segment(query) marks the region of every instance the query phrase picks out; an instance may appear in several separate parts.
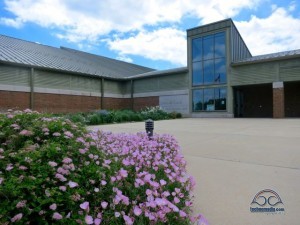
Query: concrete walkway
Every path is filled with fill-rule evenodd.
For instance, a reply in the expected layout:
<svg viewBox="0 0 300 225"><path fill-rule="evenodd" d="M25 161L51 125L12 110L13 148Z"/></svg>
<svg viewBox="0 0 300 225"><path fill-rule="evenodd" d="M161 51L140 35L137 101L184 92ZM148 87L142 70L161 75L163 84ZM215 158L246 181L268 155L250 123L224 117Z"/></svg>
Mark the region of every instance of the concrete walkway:
<svg viewBox="0 0 300 225"><path fill-rule="evenodd" d="M184 119L161 121L155 122L155 133L168 133L174 135L179 142L188 165L189 174L193 175L196 179L197 185L195 191L195 212L200 212L207 218L211 225L292 225L300 225L300 219L299 215L300 209L300 119L194 119ZM267 213L256 213L250 212L251 203L255 195L260 191L266 189L272 189L279 195L283 203L273 207L280 207L285 209L284 213L271 214ZM100 129L115 132L135 133L144 130L144 123L128 123L124 124L106 125L91 127L91 129ZM252 207L258 207L255 203Z"/></svg>

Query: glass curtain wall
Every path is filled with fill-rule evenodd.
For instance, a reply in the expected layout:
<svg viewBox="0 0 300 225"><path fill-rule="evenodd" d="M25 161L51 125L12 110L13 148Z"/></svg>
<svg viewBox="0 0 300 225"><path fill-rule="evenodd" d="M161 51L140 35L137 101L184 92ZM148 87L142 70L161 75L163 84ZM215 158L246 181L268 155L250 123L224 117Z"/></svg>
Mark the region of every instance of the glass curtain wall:
<svg viewBox="0 0 300 225"><path fill-rule="evenodd" d="M197 38L192 40L192 67L193 105L193 111L211 111L226 110L226 106L227 90L225 86L227 81L226 80L226 59L225 32L222 32L214 34ZM214 87L219 86L221 87Z"/></svg>

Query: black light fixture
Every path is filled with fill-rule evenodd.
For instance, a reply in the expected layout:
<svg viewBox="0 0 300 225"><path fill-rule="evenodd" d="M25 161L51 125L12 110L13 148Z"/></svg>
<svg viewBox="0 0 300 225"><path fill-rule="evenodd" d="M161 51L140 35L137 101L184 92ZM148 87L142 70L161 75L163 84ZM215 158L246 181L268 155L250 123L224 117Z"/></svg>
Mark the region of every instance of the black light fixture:
<svg viewBox="0 0 300 225"><path fill-rule="evenodd" d="M145 121L145 126L146 132L148 136L149 139L151 139L153 135L154 125L154 121L151 119L149 119Z"/></svg>

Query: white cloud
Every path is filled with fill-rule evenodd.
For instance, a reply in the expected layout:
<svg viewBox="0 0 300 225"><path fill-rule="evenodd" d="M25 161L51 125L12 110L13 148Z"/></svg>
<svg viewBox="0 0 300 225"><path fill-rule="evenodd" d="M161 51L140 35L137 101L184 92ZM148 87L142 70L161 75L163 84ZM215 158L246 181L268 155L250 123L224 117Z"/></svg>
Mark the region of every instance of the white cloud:
<svg viewBox="0 0 300 225"><path fill-rule="evenodd" d="M168 61L176 65L186 66L186 56L187 58L186 49L186 32L178 30L174 28L162 28L151 32L143 31L140 32L135 36L127 38L108 41L109 48L119 52L123 55L137 55L154 60L161 60Z"/></svg>
<svg viewBox="0 0 300 225"><path fill-rule="evenodd" d="M4 24L4 25L16 28L18 28L22 27L23 24L21 20L19 19L4 18L0 18L0 24Z"/></svg>
<svg viewBox="0 0 300 225"><path fill-rule="evenodd" d="M35 23L41 26L60 30L57 36L68 40L72 42L79 42L86 39L92 41L103 35L108 34L112 31L127 32L134 30L140 30L146 25L157 25L161 23L179 23L183 16L189 14L193 15L206 22L222 19L236 15L243 8L250 8L256 5L259 0L212 0L208 2L207 0L176 0L172 1L158 0L139 1L133 0L109 0L101 1L87 0L83 1L65 0L5 0L6 10L14 14L15 18L0 18L8 25L17 27L24 23Z"/></svg>
<svg viewBox="0 0 300 225"><path fill-rule="evenodd" d="M158 28L167 26L172 27L179 26L183 17L187 16L199 19L199 25L239 15L243 9L249 9L255 13L256 8L263 2L269 1L271 6L272 1L266 0L175 0L171 1L159 0L138 1L134 0L87 0L83 1L75 0L4 0L5 9L15 16L9 17L0 17L0 23L17 28L28 23L33 23L43 27L51 29L51 33L58 37L78 44L87 43L100 43L104 39L111 49L117 51L120 58L128 61L133 60L127 56L136 55L155 60L162 60L169 61L176 65L186 65L186 45L185 32L174 28ZM289 13L295 10L297 6L296 1L289 1L285 9L274 5L272 13L269 17L261 19L253 15L249 21L235 22L250 50L255 54L258 54L296 48L300 48L298 43L300 28L300 22L298 18L292 17ZM153 31L146 31L149 25ZM115 33L122 34L118 36L114 36Z"/></svg>
<svg viewBox="0 0 300 225"><path fill-rule="evenodd" d="M130 63L134 62L133 61L130 57L123 55L119 55L116 59Z"/></svg>
<svg viewBox="0 0 300 225"><path fill-rule="evenodd" d="M270 16L266 18L258 18L254 15L249 21L235 22L235 23L243 38L252 54L255 55L271 53L295 49L299 49L300 45L299 43L300 37L300 18L296 18L289 14L287 9L281 8L276 7Z"/></svg>
<svg viewBox="0 0 300 225"><path fill-rule="evenodd" d="M227 1L221 0L209 0L211 1L203 0L194 0L192 1L187 1L187 4L189 4L189 10L190 10L192 14L196 15L197 17L201 19L201 24L204 24L224 19L233 17L239 14L242 9L254 9L261 2L265 0L225 0Z"/></svg>

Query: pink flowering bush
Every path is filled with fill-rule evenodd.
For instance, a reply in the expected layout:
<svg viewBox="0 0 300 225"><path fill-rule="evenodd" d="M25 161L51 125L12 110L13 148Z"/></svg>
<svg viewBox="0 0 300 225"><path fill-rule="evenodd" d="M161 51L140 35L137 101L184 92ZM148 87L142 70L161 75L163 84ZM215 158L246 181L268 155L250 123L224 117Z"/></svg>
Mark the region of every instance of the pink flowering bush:
<svg viewBox="0 0 300 225"><path fill-rule="evenodd" d="M65 119L50 117L29 110L9 112L0 116L0 224L124 224L128 225L157 224L193 224L198 217L192 216L192 205L191 192L195 184L193 178L186 173L186 163L179 151L179 147L175 139L168 135L155 135L150 141L144 132L135 135L115 134L100 132L88 132L83 128Z"/></svg>

